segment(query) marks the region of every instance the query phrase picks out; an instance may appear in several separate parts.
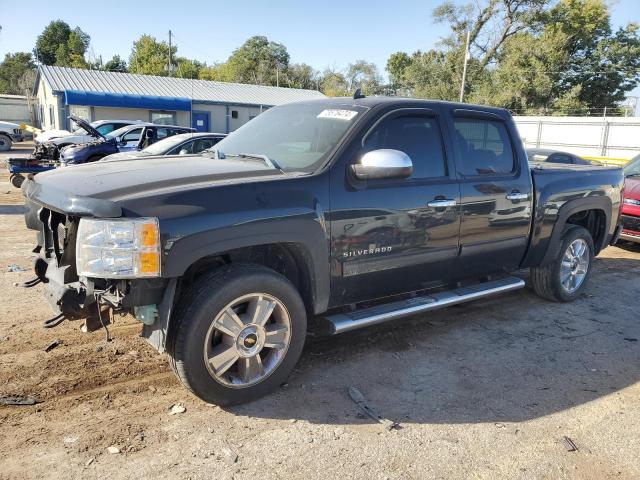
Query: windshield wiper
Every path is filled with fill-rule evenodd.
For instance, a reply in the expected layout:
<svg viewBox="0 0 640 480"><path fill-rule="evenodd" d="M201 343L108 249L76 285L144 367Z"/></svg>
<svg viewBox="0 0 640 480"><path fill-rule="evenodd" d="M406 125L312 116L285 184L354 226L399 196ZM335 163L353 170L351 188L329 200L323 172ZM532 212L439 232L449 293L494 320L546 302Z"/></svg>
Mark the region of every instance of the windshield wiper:
<svg viewBox="0 0 640 480"><path fill-rule="evenodd" d="M283 171L279 165L275 160L271 159L266 155L260 154L247 153L231 154L225 154L224 152L214 149L213 151L215 159L223 159L227 157L245 158L250 159L255 159L262 160L268 167L282 171Z"/></svg>

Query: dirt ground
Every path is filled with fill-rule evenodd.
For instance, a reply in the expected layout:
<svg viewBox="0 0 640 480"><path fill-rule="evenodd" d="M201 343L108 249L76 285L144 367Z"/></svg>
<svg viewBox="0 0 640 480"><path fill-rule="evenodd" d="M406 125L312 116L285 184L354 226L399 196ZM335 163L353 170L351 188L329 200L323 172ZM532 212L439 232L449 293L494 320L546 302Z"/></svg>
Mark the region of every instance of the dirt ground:
<svg viewBox="0 0 640 480"><path fill-rule="evenodd" d="M36 406L0 406L0 479L62 478L247 479L329 478L414 479L438 478L593 479L640 479L640 327L637 304L640 293L640 247L607 248L595 262L595 272L584 296L572 304L554 304L537 298L529 288L511 294L333 338L310 337L300 363L288 383L271 396L247 405L226 409L207 405L187 392L172 375L164 359L138 337L139 325L131 318L117 319L111 330L114 340L108 344L103 333L81 334L78 323L68 323L47 331L40 324L51 315L38 287L29 290L16 285L31 278L30 267L34 235L23 226L19 195L3 172L0 183L0 395L34 395L43 401ZM376 410L402 427L391 431L361 415L347 393L350 386L357 386ZM187 412L169 416L170 406L182 402ZM57 338L64 343L46 354L45 347ZM569 452L563 437L571 438L578 450ZM11 264L26 268L25 272L8 272ZM121 453L109 454L106 448L116 446Z"/></svg>

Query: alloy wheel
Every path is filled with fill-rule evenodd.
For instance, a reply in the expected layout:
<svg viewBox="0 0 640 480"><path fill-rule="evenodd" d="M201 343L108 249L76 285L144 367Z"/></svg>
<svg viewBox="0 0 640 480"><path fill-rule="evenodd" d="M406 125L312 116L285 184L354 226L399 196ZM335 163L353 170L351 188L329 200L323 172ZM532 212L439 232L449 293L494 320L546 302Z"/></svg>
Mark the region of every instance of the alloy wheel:
<svg viewBox="0 0 640 480"><path fill-rule="evenodd" d="M263 293L252 293L238 298L228 304L217 314L206 334L204 346L204 360L210 375L221 384L234 388L245 388L260 382L269 376L279 365L285 357L291 338L291 319L287 310L283 303L273 296Z"/></svg>
<svg viewBox="0 0 640 480"><path fill-rule="evenodd" d="M587 274L589 266L589 247L584 239L579 238L571 242L566 250L562 259L560 271L560 282L564 290L568 293L574 293L583 284Z"/></svg>

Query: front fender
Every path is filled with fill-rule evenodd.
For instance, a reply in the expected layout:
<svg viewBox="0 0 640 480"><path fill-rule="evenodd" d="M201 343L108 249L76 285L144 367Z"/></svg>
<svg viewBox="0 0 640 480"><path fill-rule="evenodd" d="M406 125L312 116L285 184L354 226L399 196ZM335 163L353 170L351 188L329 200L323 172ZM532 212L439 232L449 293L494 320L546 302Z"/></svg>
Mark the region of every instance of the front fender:
<svg viewBox="0 0 640 480"><path fill-rule="evenodd" d="M253 221L196 233L176 239L168 239L164 246L163 277L181 277L190 266L203 258L222 254L231 250L246 247L273 244L295 243L303 247L310 262L308 266L311 275L314 309L317 313L326 310L329 298L329 238L322 210L318 207L315 211L301 213L291 216Z"/></svg>

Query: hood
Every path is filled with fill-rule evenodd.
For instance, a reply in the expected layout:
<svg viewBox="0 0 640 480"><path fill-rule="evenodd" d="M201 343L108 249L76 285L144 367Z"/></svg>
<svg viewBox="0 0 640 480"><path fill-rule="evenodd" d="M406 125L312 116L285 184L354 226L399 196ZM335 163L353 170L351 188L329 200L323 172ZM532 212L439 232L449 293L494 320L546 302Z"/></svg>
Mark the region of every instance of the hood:
<svg viewBox="0 0 640 480"><path fill-rule="evenodd" d="M36 142L43 143L53 139L72 135L72 133L67 130L55 129L46 130L36 136L34 139Z"/></svg>
<svg viewBox="0 0 640 480"><path fill-rule="evenodd" d="M285 175L281 171L270 168L259 162L235 159L214 159L197 155L185 155L181 156L166 156L138 159L88 163L70 168L58 169L39 174L30 181L32 194L27 197L61 212L62 208L42 199L51 197L53 192L55 198L66 197L65 204L72 205L87 198L107 200L115 202L178 190L207 187L218 182L222 184L246 181L253 178Z"/></svg>
<svg viewBox="0 0 640 480"><path fill-rule="evenodd" d="M66 157L71 157L82 151L87 149L91 149L93 145L104 143L99 140L95 140L92 142L77 144L75 144L64 147L60 152Z"/></svg>
<svg viewBox="0 0 640 480"><path fill-rule="evenodd" d="M624 197L629 199L640 200L640 178L636 177L629 177L625 179L625 186Z"/></svg>
<svg viewBox="0 0 640 480"><path fill-rule="evenodd" d="M20 127L20 125L10 122L0 122L0 128L13 129L19 129Z"/></svg>
<svg viewBox="0 0 640 480"><path fill-rule="evenodd" d="M147 155L141 151L134 150L136 151L123 152L115 153L107 156L100 160L101 162L110 161L129 160L143 157L147 158Z"/></svg>
<svg viewBox="0 0 640 480"><path fill-rule="evenodd" d="M81 118L74 115L70 115L69 118L70 119L79 126L83 128L88 134L98 139L105 139L105 137L89 123Z"/></svg>

